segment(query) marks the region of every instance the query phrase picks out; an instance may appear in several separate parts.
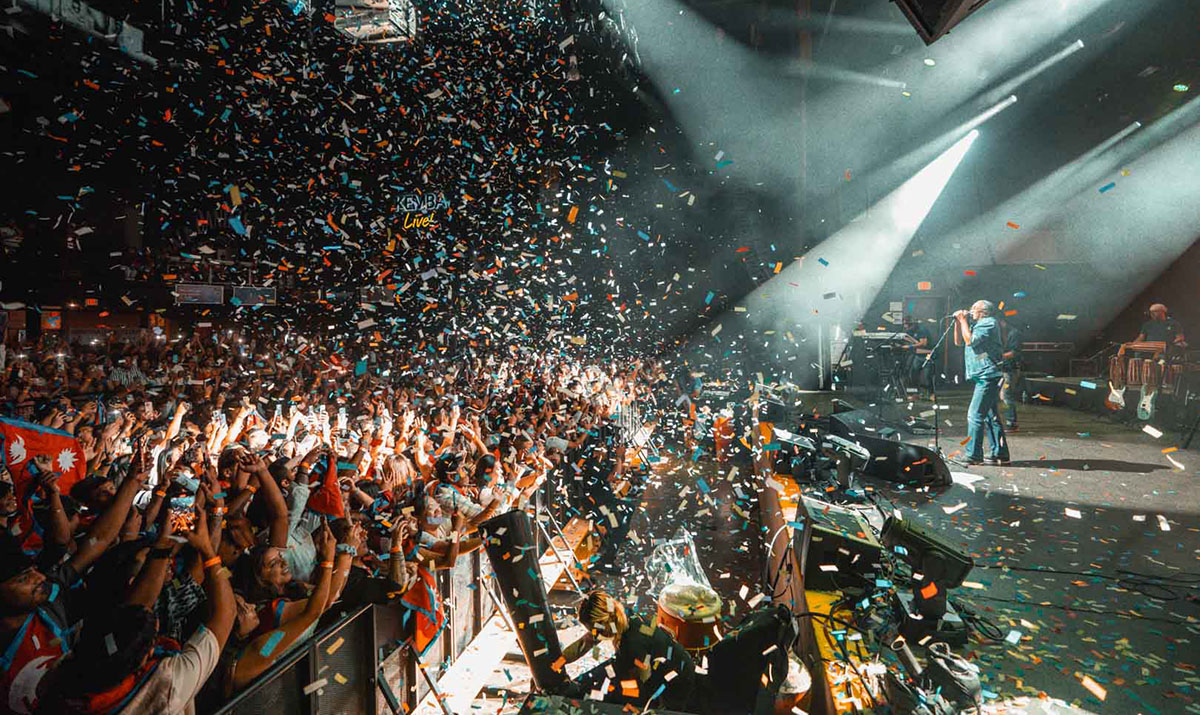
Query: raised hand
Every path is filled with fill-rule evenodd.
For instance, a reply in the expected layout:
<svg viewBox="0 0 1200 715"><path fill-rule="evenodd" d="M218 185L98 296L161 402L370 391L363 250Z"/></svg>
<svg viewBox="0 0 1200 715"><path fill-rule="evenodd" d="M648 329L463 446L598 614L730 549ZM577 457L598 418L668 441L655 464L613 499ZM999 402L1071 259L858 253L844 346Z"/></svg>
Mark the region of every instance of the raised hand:
<svg viewBox="0 0 1200 715"><path fill-rule="evenodd" d="M321 561L332 561L336 550L336 541L326 521L314 535L314 544L319 557Z"/></svg>

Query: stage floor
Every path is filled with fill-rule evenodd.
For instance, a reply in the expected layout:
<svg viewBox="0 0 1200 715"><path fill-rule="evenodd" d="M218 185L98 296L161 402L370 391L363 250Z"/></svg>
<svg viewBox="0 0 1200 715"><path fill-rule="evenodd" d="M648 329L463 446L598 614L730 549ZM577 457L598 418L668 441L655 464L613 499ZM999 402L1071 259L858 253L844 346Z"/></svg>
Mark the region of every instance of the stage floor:
<svg viewBox="0 0 1200 715"><path fill-rule="evenodd" d="M941 491L882 489L904 509L973 550L978 565L969 578L983 589L961 588L955 594L992 619L1013 642L972 646L986 677L986 687L1004 698L1043 692L1097 713L1200 713L1200 546L1200 454L1195 450L1163 452L1179 445L1180 435L1170 431L1158 439L1136 428L1066 408L1018 405L1020 432L1010 435L1011 467L953 467L959 482ZM950 454L965 437L965 409L969 395L964 392L944 396L942 447ZM1170 579L1169 591L1140 584L1135 573ZM1107 691L1103 702L1080 684L1085 674ZM918 403L912 410L929 410L929 403Z"/></svg>
<svg viewBox="0 0 1200 715"><path fill-rule="evenodd" d="M952 467L959 482L943 490L904 489L872 480L901 509L971 550L978 565L968 579L981 588L959 588L952 594L992 620L1012 642L984 643L974 638L966 652L982 669L989 713L1200 713L1200 601L1200 457L1196 449L1164 453L1182 439L1173 431L1157 439L1130 426L1067 408L1039 405L1018 406L1021 431L1010 436L1011 467ZM734 475L708 457L693 462L688 455L671 455L668 461L656 467L634 522L633 539L621 550L622 571L596 580L649 612L644 564L656 539L669 539L680 525L694 533L702 563L736 621L761 591L762 545L755 502L740 498L752 489L745 474ZM968 392L942 394L942 448L949 454L962 448ZM1168 592L1154 589L1155 600L1133 579L1121 581L1127 571L1175 579ZM893 420L931 410L929 402L886 406L885 415ZM524 683L513 657L506 685L520 693ZM495 699L474 712L516 712L514 699L501 706ZM829 411L833 395L805 395L805 402ZM1081 684L1085 675L1105 690L1103 701ZM866 400L841 394L858 408L874 407ZM564 634L563 643L573 640L577 629ZM932 446L932 436L914 440Z"/></svg>

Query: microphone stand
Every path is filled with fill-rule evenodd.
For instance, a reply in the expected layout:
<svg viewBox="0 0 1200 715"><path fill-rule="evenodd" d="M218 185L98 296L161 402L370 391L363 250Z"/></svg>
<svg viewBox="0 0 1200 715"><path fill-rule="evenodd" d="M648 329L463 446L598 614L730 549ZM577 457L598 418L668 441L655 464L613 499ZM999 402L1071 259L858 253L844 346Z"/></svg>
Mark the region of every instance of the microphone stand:
<svg viewBox="0 0 1200 715"><path fill-rule="evenodd" d="M935 451L942 455L940 447L940 418L937 394L937 380L936 376L932 382L931 394L934 413L935 439ZM952 319L935 345L927 355L922 365L922 372L926 369L932 358L945 341L950 332L955 326L954 320Z"/></svg>

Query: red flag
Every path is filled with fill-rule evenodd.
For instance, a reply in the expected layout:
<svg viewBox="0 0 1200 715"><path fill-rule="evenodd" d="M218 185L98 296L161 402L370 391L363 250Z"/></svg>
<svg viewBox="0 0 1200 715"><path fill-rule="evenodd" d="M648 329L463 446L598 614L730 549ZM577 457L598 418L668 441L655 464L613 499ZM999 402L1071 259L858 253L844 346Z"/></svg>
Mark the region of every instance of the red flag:
<svg viewBox="0 0 1200 715"><path fill-rule="evenodd" d="M18 500L24 500L32 483L32 477L28 470L35 457L46 455L51 458L53 471L61 473L58 483L61 493L68 493L74 484L85 478L87 465L83 450L74 436L66 432L15 419L0 418L0 445L3 449L5 463L10 473Z"/></svg>
<svg viewBox="0 0 1200 715"><path fill-rule="evenodd" d="M87 465L83 450L74 436L66 432L15 419L0 418L0 452L11 477L20 508L19 523L23 537L23 546L28 550L37 551L41 546L41 539L34 527L31 493L35 483L29 469L35 458L44 455L50 457L52 463L51 470L61 474L58 483L61 493L68 493L73 485L85 477Z"/></svg>
<svg viewBox="0 0 1200 715"><path fill-rule="evenodd" d="M343 500L338 481L336 459L331 455L329 459L329 465L324 478L319 486L311 493L307 503L307 508L315 512L337 518L345 517Z"/></svg>

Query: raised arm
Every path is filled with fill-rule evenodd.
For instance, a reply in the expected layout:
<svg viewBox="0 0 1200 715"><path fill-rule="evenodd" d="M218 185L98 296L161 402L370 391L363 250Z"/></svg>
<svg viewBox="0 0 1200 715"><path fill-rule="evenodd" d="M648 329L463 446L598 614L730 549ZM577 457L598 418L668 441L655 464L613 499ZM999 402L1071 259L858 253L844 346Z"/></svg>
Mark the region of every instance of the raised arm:
<svg viewBox="0 0 1200 715"><path fill-rule="evenodd" d="M93 564L114 541L127 517L135 496L141 490L148 473L148 455L144 446L140 446L131 463L129 473L107 508L96 520L69 562L76 572L81 573Z"/></svg>
<svg viewBox="0 0 1200 715"><path fill-rule="evenodd" d="M214 545L220 538L215 539L208 529L208 518L203 510L197 514L195 530L186 534L187 541L199 554L204 570L204 586L209 606L209 613L204 625L217 638L219 650L223 648L231 631L235 618L236 606L232 589L228 579L230 573L221 564Z"/></svg>
<svg viewBox="0 0 1200 715"><path fill-rule="evenodd" d="M48 456L40 455L33 460L33 466L37 469L36 480L37 485L45 496L49 512L45 541L50 544L65 548L69 545L71 538L70 524L63 507L57 482L61 474L52 471L52 459Z"/></svg>
<svg viewBox="0 0 1200 715"><path fill-rule="evenodd" d="M319 561L316 586L307 601L304 609L299 615L278 628L255 639L248 645L234 666L233 673L233 686L235 691L244 687L269 667L279 655L287 651L324 612L331 588L335 544L332 536L326 528L319 532L317 548ZM264 653L267 643L277 638L274 647Z"/></svg>

